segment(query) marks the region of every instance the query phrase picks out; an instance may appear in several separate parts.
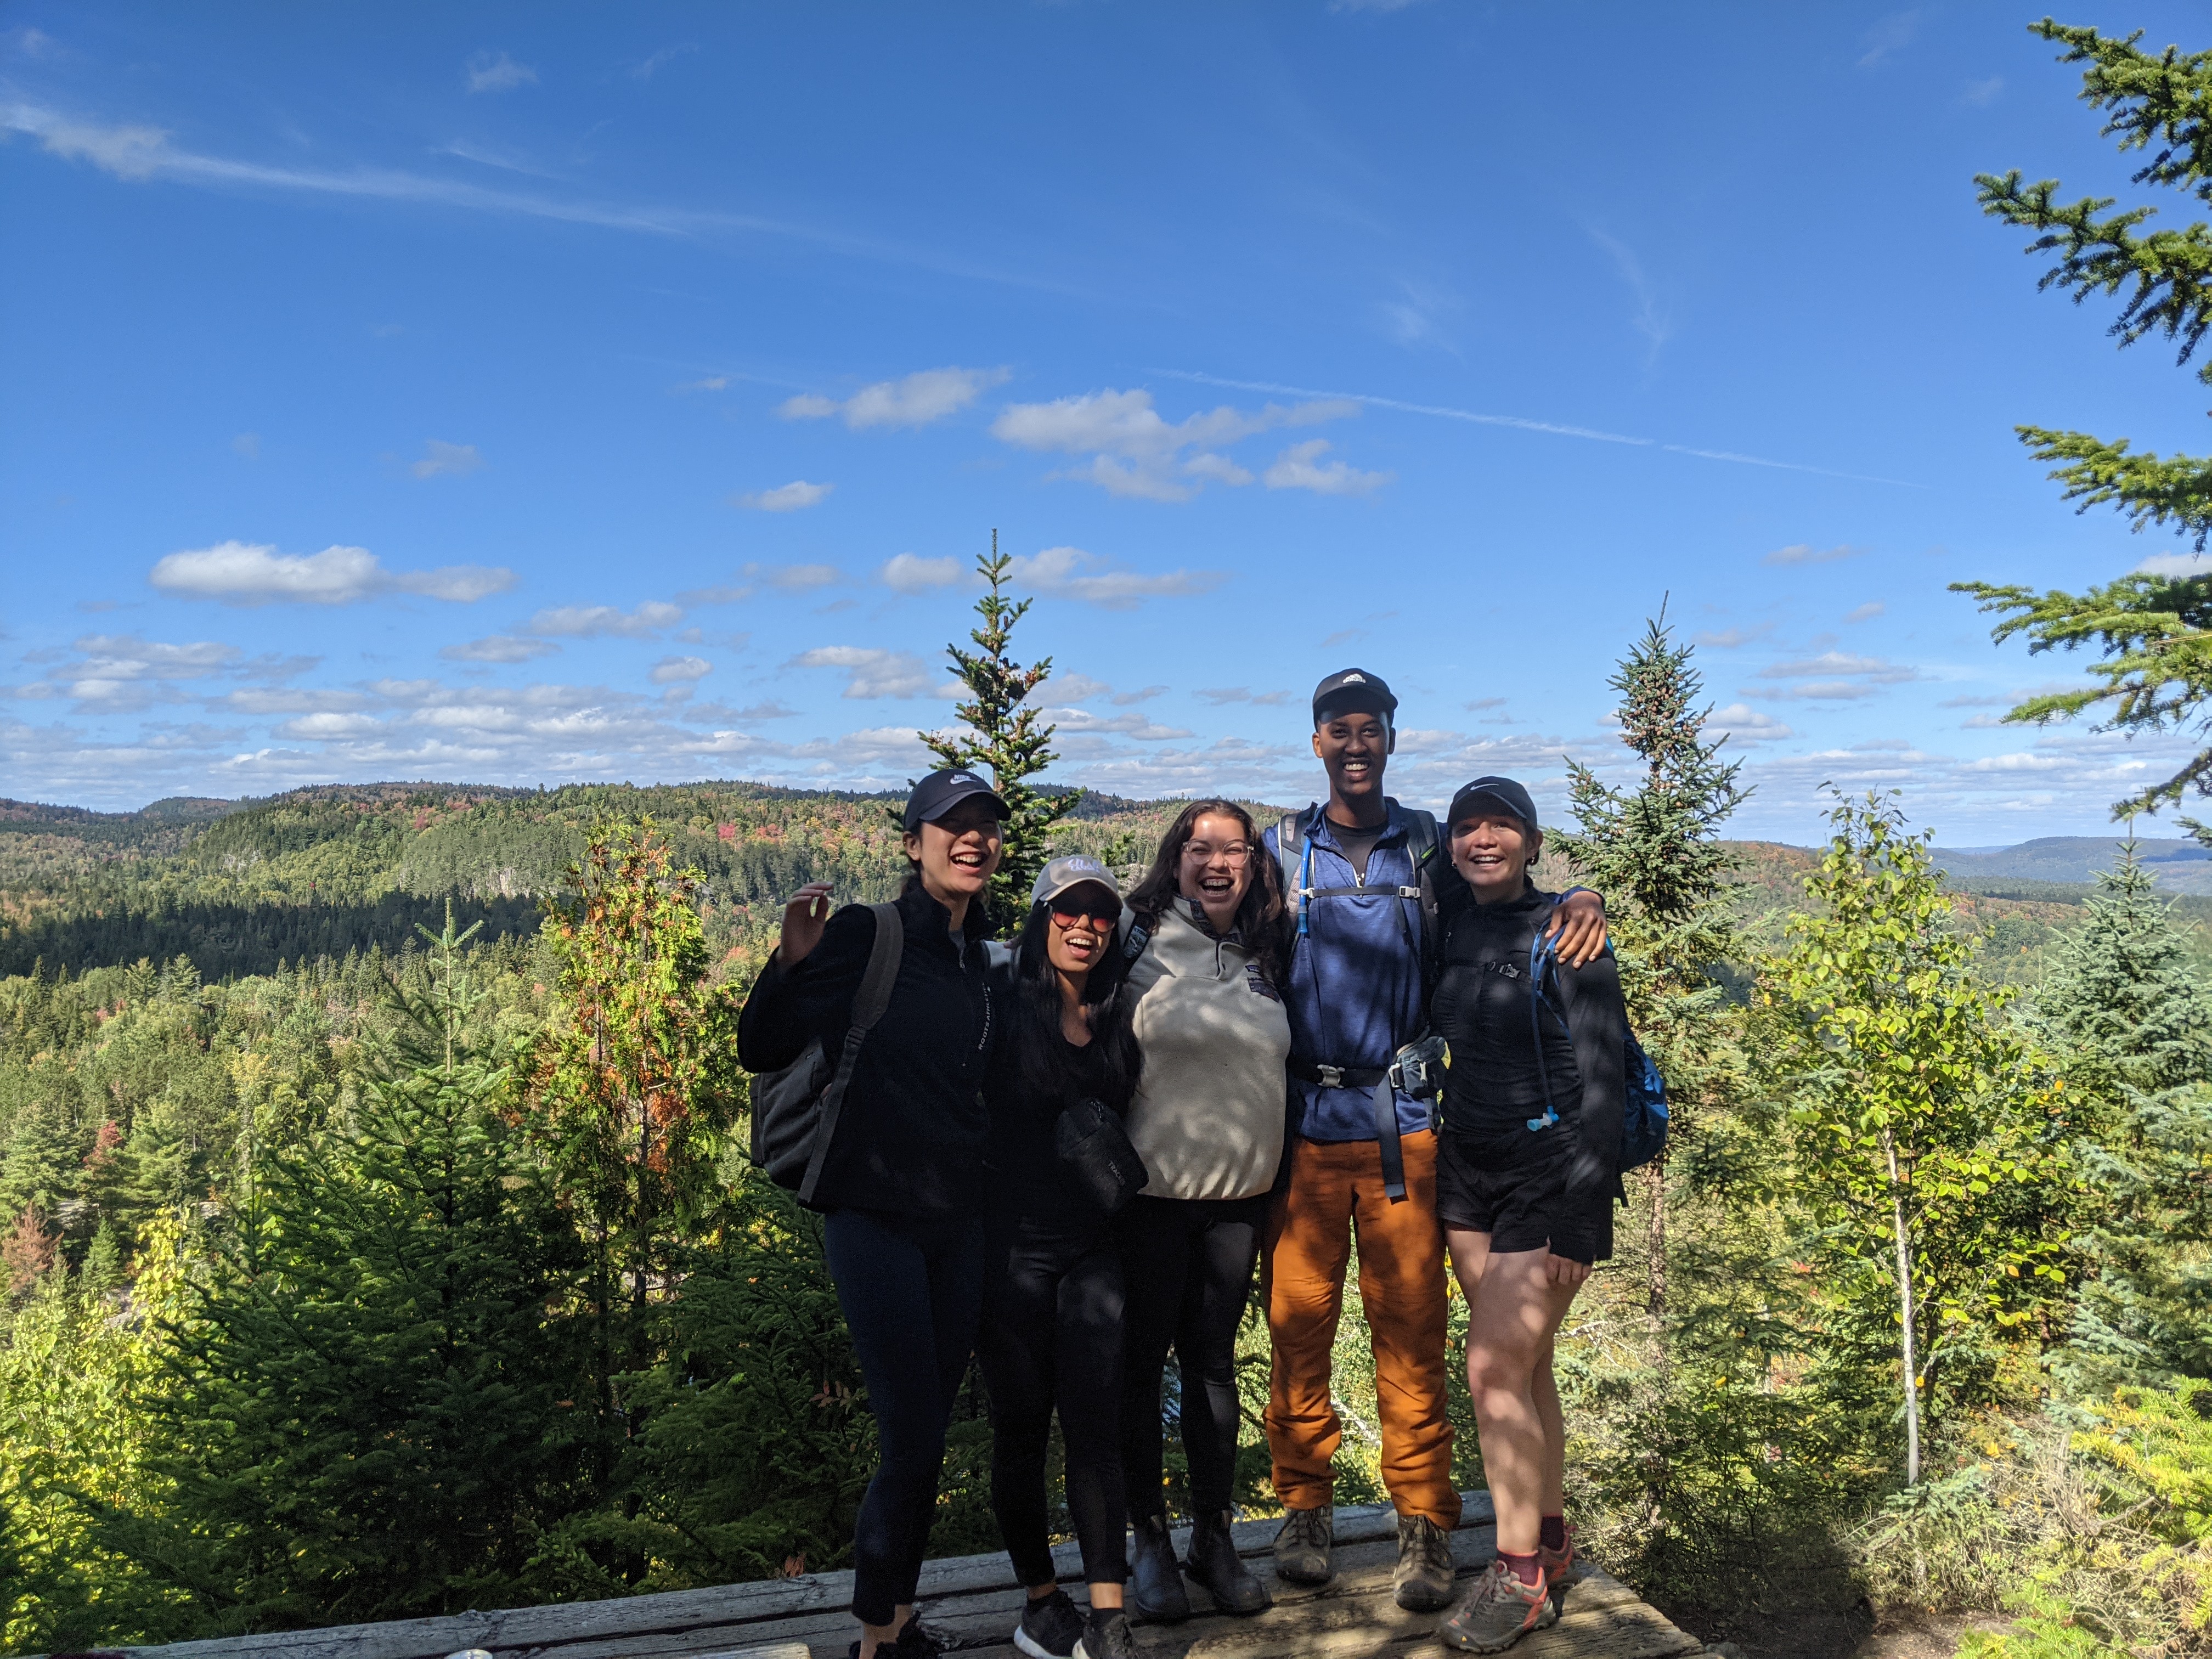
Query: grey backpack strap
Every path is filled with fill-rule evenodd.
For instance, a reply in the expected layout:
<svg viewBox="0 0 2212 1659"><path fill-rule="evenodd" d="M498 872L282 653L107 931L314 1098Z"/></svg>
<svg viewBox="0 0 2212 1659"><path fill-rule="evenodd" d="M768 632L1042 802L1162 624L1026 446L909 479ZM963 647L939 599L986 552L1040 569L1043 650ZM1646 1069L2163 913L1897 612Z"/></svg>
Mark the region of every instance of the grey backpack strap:
<svg viewBox="0 0 2212 1659"><path fill-rule="evenodd" d="M865 1038L888 1007L902 954L903 923L895 903L878 903L868 906L876 919L876 931L868 961L853 1005L852 1014L833 1075L823 1094L820 1123L798 1195L803 1202L812 1200L838 1121L842 1103Z"/></svg>

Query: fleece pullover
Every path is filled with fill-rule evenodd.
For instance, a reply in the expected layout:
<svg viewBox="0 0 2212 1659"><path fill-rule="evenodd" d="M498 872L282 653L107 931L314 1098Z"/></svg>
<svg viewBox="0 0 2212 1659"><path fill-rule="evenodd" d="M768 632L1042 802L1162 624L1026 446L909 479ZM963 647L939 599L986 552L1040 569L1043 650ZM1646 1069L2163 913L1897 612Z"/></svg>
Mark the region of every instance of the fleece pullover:
<svg viewBox="0 0 2212 1659"><path fill-rule="evenodd" d="M1291 1041L1289 1023L1277 990L1261 978L1255 955L1236 938L1215 935L1200 907L1177 896L1158 915L1140 957L1129 969L1127 994L1134 995L1133 1026L1143 1058L1142 1078L1126 1120L1129 1136L1150 1176L1145 1194L1178 1200L1235 1200L1269 1191L1279 1164L1285 1131L1286 1062Z"/></svg>

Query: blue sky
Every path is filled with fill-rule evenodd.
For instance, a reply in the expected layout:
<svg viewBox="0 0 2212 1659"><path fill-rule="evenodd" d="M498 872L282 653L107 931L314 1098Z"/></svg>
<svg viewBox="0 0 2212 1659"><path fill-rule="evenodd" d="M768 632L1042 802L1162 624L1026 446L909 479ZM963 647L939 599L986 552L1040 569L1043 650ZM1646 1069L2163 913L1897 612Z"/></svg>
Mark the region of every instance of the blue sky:
<svg viewBox="0 0 2212 1659"><path fill-rule="evenodd" d="M186 8L28 2L0 9L0 179L10 233L0 274L1 793L118 808L175 793L242 795L319 781L757 778L801 785L896 786L926 765L913 732L950 719L941 647L969 626L966 570L996 526L1036 604L1018 642L1054 659L1062 776L1133 796L1219 788L1289 801L1313 793L1304 702L1319 676L1352 662L1387 675L1403 698L1396 793L1436 804L1473 774L1512 772L1554 804L1567 755L1617 766L1608 675L1663 598L1757 786L1743 832L1814 840L1823 782L1892 788L1951 845L2088 832L2176 748L1995 723L2013 696L2079 675L2080 662L1994 647L1958 579L2081 586L2187 549L2063 506L2010 432L2024 421L2201 451L2205 392L2160 346L2112 350L2106 308L2038 294L2021 237L1977 215L1971 174L2015 167L2081 193L2131 194L2069 70L2022 27L2038 9L1417 4ZM2201 9L2154 5L2068 19L2212 46Z"/></svg>

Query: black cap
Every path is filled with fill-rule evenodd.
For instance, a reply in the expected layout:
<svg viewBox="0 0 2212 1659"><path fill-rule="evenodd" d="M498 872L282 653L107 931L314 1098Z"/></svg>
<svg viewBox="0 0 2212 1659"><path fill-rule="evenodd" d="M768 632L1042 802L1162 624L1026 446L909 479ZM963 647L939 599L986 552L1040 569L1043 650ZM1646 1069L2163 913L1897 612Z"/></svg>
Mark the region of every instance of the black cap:
<svg viewBox="0 0 2212 1659"><path fill-rule="evenodd" d="M1391 716L1399 704L1382 678L1358 668L1347 668L1324 678L1315 689L1312 704L1314 719L1317 726L1330 713L1367 712Z"/></svg>
<svg viewBox="0 0 2212 1659"><path fill-rule="evenodd" d="M1452 799L1446 821L1447 828L1474 811L1486 808L1503 811L1520 819L1532 835L1540 828L1535 805L1528 790L1516 781L1499 776L1487 775L1476 778L1462 787Z"/></svg>
<svg viewBox="0 0 2212 1659"><path fill-rule="evenodd" d="M935 822L961 802L979 796L988 800L1002 820L1011 816L1005 801L975 773L965 769L944 769L928 774L913 786L904 810L903 826L910 834L924 823Z"/></svg>

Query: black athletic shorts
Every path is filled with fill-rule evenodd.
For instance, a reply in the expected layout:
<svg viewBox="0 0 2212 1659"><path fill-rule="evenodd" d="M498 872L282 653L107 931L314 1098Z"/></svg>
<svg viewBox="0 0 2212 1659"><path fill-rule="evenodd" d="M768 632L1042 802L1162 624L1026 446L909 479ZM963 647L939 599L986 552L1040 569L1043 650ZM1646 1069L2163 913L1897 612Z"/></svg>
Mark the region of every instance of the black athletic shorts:
<svg viewBox="0 0 2212 1659"><path fill-rule="evenodd" d="M1541 1131L1513 1130L1493 1135L1466 1135L1447 1129L1439 1138L1437 1172L1437 1209L1442 1227L1487 1233L1492 1253L1504 1254L1544 1249L1574 1260L1604 1261L1613 1255L1613 1200L1610 1191L1570 1209L1565 1188L1574 1143L1565 1125L1553 1125Z"/></svg>

